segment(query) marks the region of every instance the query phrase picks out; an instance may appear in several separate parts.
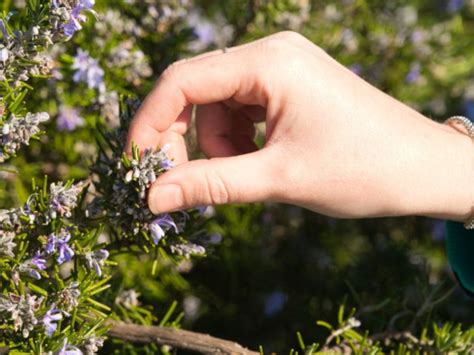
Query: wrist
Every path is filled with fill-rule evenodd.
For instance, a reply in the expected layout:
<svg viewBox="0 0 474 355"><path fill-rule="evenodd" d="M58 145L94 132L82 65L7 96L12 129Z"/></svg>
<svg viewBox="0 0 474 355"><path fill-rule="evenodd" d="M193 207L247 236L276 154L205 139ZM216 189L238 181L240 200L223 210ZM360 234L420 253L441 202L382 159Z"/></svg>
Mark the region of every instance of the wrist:
<svg viewBox="0 0 474 355"><path fill-rule="evenodd" d="M468 118L461 116L453 116L444 122L446 126L451 129L454 129L464 137L468 137L470 144L470 160L471 164L470 171L473 176L469 175L470 177L467 188L466 193L470 197L471 201L470 207L470 211L469 215L467 219L463 219L460 221L464 222L464 227L467 229L474 229L474 189L472 184L473 180L474 172L474 125Z"/></svg>
<svg viewBox="0 0 474 355"><path fill-rule="evenodd" d="M474 200L474 144L472 138L460 132L459 128L438 123L434 126L427 152L426 164L420 164L425 169L429 169L421 175L426 177L426 172L431 173L431 180L424 183L420 190L426 201L418 206L418 211L414 211L414 214L463 222L467 221L472 215Z"/></svg>

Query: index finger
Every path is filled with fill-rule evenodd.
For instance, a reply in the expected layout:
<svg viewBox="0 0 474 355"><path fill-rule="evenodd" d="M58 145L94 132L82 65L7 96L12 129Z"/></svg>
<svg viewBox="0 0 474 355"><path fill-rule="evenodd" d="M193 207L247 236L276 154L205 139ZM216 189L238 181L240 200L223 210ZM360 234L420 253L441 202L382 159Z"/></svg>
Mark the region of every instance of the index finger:
<svg viewBox="0 0 474 355"><path fill-rule="evenodd" d="M193 104L204 104L222 101L231 98L235 98L242 102L266 101L266 98L253 96L255 81L255 62L243 49L205 57L201 59L180 62L171 66L161 75L154 88L146 98L131 123L127 139L126 149L130 151L132 141L142 148L155 148L163 132L170 129L186 106Z"/></svg>

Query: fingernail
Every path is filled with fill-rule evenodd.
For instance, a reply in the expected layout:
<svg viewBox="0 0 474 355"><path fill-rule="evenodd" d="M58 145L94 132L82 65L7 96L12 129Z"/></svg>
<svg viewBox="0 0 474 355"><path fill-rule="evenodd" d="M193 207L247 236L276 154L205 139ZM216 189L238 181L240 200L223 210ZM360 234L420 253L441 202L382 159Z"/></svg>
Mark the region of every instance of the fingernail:
<svg viewBox="0 0 474 355"><path fill-rule="evenodd" d="M152 188L149 195L148 201L150 210L155 214L174 211L175 210L182 209L184 206L184 199L183 195L182 190L179 185L171 184L165 185L157 185Z"/></svg>

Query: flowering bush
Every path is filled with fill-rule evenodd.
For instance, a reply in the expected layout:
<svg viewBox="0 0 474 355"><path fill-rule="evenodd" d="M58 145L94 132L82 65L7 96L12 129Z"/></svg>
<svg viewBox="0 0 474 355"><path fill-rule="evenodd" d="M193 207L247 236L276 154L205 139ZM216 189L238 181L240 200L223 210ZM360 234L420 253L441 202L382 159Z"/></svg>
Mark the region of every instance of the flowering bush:
<svg viewBox="0 0 474 355"><path fill-rule="evenodd" d="M216 47L229 46L284 29L300 31L364 78L434 118L462 111L472 115L474 104L472 68L474 5L472 1L398 1L385 3L374 1L311 2L302 0L208 2L179 0L162 1L26 0L0 4L0 190L0 240L0 346L15 352L73 354L112 353L171 353L171 347L118 332L117 322L143 326L188 327L269 351L315 352L319 351L388 352L472 352L472 313L469 301L451 279L442 250L443 231L439 221L410 219L367 221L337 221L320 217L298 208L269 205L211 207L154 216L146 205L146 191L157 177L173 167L172 157L167 156L167 147L134 147L131 157L123 153L126 131L133 114L161 71L174 60ZM314 320L323 318L331 322L319 321L320 328L313 329ZM191 151L195 141L191 132L189 139Z"/></svg>
<svg viewBox="0 0 474 355"><path fill-rule="evenodd" d="M48 184L45 177L40 187L33 179L32 192L19 208L3 209L0 214L1 255L0 271L4 278L0 282L2 293L0 297L0 333L5 345L14 350L40 353L54 351L60 353L93 353L102 345L106 328L104 321L111 316L112 308L96 299L102 292L110 287L109 266L116 264L108 258L111 252L120 252L124 247L132 253L135 246L148 253L155 253L157 258L165 252L163 247L187 258L194 254L205 255L204 247L191 241L200 239L192 230L186 229L187 222L193 223L199 213L191 211L154 216L146 205L146 190L158 175L172 167L172 161L166 156L164 148L157 151L152 147L140 153L138 147L134 147L133 156L129 158L123 151L124 136L132 115L129 108L124 106L121 125L97 138L101 148L88 183L56 182ZM39 125L49 119L48 113L27 113L22 117L23 103L32 88L27 83L31 76L49 75L52 68L47 50L55 50L55 43L71 39L86 20L85 10L95 15L92 1L57 1L49 2L29 2L19 21L26 30L13 30L9 21L13 13L2 18L2 71L5 94L2 98L2 158L6 160L17 153L22 145L28 145L31 138L39 138L40 130ZM74 72L72 81L76 83L84 82L88 87L105 95L104 71L87 52L79 49L71 67ZM61 131L72 131L85 123L75 109L60 107L56 127ZM137 301L121 301L118 294L116 304L123 303L126 308L138 305ZM92 183L96 189L88 189Z"/></svg>

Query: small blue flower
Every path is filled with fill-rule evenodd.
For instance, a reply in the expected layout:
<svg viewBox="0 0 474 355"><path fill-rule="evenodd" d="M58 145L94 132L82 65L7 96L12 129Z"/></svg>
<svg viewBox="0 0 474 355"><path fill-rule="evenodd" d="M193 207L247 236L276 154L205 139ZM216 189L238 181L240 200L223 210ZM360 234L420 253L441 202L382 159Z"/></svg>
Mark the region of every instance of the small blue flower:
<svg viewBox="0 0 474 355"><path fill-rule="evenodd" d="M66 131L70 132L75 130L76 128L84 125L85 123L84 119L79 115L79 110L75 108L69 107L60 107L56 123L58 130L62 131Z"/></svg>
<svg viewBox="0 0 474 355"><path fill-rule="evenodd" d="M193 33L195 40L190 43L189 48L193 51L201 51L217 41L218 33L218 28L205 18L199 11L194 11L189 13L186 19L187 19L188 25L193 29Z"/></svg>
<svg viewBox="0 0 474 355"><path fill-rule="evenodd" d="M212 244L220 244L222 240L222 235L218 233L214 233L209 236L209 243Z"/></svg>
<svg viewBox="0 0 474 355"><path fill-rule="evenodd" d="M175 166L174 165L172 161L170 159L166 158L166 159L161 160L160 164L161 168L167 170L168 170Z"/></svg>
<svg viewBox="0 0 474 355"><path fill-rule="evenodd" d="M67 243L70 237L70 234L68 239L64 241L60 240L58 242L58 254L59 254L57 258L58 263L61 264L65 262L70 261L74 255L74 251L72 249Z"/></svg>
<svg viewBox="0 0 474 355"><path fill-rule="evenodd" d="M86 21L86 17L80 12L85 11L89 11L93 12L92 7L94 6L95 0L79 0L76 6L71 11L69 20L63 27L64 35L68 37L72 37L76 31L82 29L81 23ZM56 8L58 4L57 1L53 3Z"/></svg>
<svg viewBox="0 0 474 355"><path fill-rule="evenodd" d="M280 291L276 291L271 293L266 297L264 311L265 315L270 317L282 311L287 301L288 297L286 294Z"/></svg>
<svg viewBox="0 0 474 355"><path fill-rule="evenodd" d="M410 39L413 44L417 44L421 42L425 39L425 34L420 30L414 30L411 35L410 38Z"/></svg>
<svg viewBox="0 0 474 355"><path fill-rule="evenodd" d="M405 81L410 84L415 82L417 80L420 75L421 71L421 67L419 63L413 63L410 68L410 70L406 77L405 76Z"/></svg>
<svg viewBox="0 0 474 355"><path fill-rule="evenodd" d="M30 270L29 268L28 275L31 277L37 280L40 280L41 278L41 274L36 270L31 268Z"/></svg>
<svg viewBox="0 0 474 355"><path fill-rule="evenodd" d="M363 69L361 65L356 63L349 66L349 69L355 74L359 76L362 74Z"/></svg>
<svg viewBox="0 0 474 355"><path fill-rule="evenodd" d="M48 238L47 245L46 243L45 250L47 254L51 254L55 252L56 250L56 242L57 238L54 234L50 234Z"/></svg>
<svg viewBox="0 0 474 355"><path fill-rule="evenodd" d="M150 229L151 235L155 244L158 244L160 240L164 237L165 233L163 229L159 224L152 222L149 227Z"/></svg>
<svg viewBox="0 0 474 355"><path fill-rule="evenodd" d="M68 37L72 37L76 31L77 31L83 28L82 27L78 19L71 16L70 20L63 26L64 34Z"/></svg>
<svg viewBox="0 0 474 355"><path fill-rule="evenodd" d="M175 166L174 165L172 161L170 159L166 158L166 154L169 150L170 148L170 144L165 144L159 151L165 155L165 158L159 162L162 169L168 170Z"/></svg>
<svg viewBox="0 0 474 355"><path fill-rule="evenodd" d="M446 7L447 12L453 14L458 12L463 8L464 4L464 0L448 0Z"/></svg>
<svg viewBox="0 0 474 355"><path fill-rule="evenodd" d="M42 258L40 253L38 251L33 258L32 257L31 263L36 266L39 270L43 270L46 269L46 260L43 258Z"/></svg>
<svg viewBox="0 0 474 355"><path fill-rule="evenodd" d="M153 221L149 226L150 231L152 237L155 244L158 244L161 239L165 236L166 231L172 228L174 229L176 233L179 233L178 227L170 215L165 213L160 216Z"/></svg>
<svg viewBox="0 0 474 355"><path fill-rule="evenodd" d="M94 269L95 272L99 277L102 276L102 272L101 268L108 257L109 256L109 252L105 249L101 249L94 252L87 253L85 256L86 260L87 267L90 269Z"/></svg>
<svg viewBox="0 0 474 355"><path fill-rule="evenodd" d="M54 308L56 304L52 304L50 310L47 311L47 312L42 319L42 322L45 328L45 331L48 337L51 337L57 328L58 324L55 322L57 322L63 319L62 312L60 309Z"/></svg>
<svg viewBox="0 0 474 355"><path fill-rule="evenodd" d="M201 215L207 218L209 218L214 217L216 212L214 206L207 205L209 206L199 206L196 208L200 214Z"/></svg>
<svg viewBox="0 0 474 355"><path fill-rule="evenodd" d="M42 258L40 253L38 251L33 258L26 260L26 261L19 265L19 271L27 274L31 277L37 280L41 280L41 275L39 271L46 269L46 260Z"/></svg>
<svg viewBox="0 0 474 355"><path fill-rule="evenodd" d="M69 239L70 241L71 236L69 232L62 230L58 237L54 234L50 234L46 245L45 250L47 254L52 254L56 252L58 253L57 260L58 263L61 264L65 262L70 261L74 255L74 250L68 245Z"/></svg>
<svg viewBox="0 0 474 355"><path fill-rule="evenodd" d="M62 347L57 353L57 355L82 355L83 353L80 349L76 347L69 344L68 343L68 339L66 338L65 337L64 342Z"/></svg>
<svg viewBox="0 0 474 355"><path fill-rule="evenodd" d="M204 215L209 207L210 206L200 206L196 207L196 208L201 215Z"/></svg>
<svg viewBox="0 0 474 355"><path fill-rule="evenodd" d="M89 56L89 53L79 48L73 62L72 68L76 70L73 76L73 82L86 82L89 88L100 88L103 83L104 79L104 71L99 65L98 61Z"/></svg>

